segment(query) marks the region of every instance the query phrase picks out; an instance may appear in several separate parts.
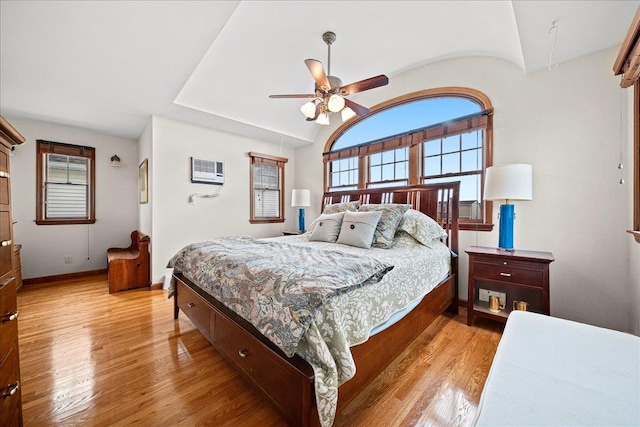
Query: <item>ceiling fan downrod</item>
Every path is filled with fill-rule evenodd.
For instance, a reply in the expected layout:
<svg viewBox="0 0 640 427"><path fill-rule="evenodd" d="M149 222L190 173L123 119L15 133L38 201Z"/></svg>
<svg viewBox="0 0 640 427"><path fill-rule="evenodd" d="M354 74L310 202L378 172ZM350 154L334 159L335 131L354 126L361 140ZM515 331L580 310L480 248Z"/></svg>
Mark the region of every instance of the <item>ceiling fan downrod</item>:
<svg viewBox="0 0 640 427"><path fill-rule="evenodd" d="M331 45L336 39L336 35L334 32L328 31L324 33L322 37L323 41L327 44L328 48L327 74L329 77L331 74Z"/></svg>

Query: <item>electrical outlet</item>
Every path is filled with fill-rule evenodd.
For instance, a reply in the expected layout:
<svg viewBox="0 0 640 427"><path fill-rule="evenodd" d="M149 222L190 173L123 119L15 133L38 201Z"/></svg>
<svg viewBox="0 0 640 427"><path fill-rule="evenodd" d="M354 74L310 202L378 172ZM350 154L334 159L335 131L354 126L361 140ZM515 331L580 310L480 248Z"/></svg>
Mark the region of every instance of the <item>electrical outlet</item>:
<svg viewBox="0 0 640 427"><path fill-rule="evenodd" d="M506 293L483 289L479 289L479 293L478 298L480 301L487 302L489 301L489 296L498 296L500 305L505 305L506 303Z"/></svg>
<svg viewBox="0 0 640 427"><path fill-rule="evenodd" d="M71 264L72 262L72 257L68 255L67 254L64 258L64 263L67 264Z"/></svg>

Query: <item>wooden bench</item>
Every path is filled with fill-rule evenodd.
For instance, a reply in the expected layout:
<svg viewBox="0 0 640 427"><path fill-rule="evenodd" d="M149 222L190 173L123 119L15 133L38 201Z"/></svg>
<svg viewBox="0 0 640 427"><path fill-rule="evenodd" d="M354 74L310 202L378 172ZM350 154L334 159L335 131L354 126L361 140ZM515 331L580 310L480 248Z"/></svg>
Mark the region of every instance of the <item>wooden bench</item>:
<svg viewBox="0 0 640 427"><path fill-rule="evenodd" d="M113 293L124 290L150 286L150 265L149 246L150 240L148 236L136 230L131 233L131 245L127 248L110 248L107 250L108 266L108 273L109 293Z"/></svg>

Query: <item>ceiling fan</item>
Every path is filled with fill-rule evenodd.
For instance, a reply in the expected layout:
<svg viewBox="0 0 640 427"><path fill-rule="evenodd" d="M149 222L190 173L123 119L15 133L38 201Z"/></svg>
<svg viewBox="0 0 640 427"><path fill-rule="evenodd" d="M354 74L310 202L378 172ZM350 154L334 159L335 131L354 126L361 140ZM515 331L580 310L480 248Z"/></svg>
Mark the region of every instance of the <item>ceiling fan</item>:
<svg viewBox="0 0 640 427"><path fill-rule="evenodd" d="M315 121L320 124L329 125L329 113L341 113L343 123L356 115L363 116L369 113L369 109L346 98L349 95L383 86L388 84L388 76L380 75L342 86L342 81L337 77L330 75L331 57L331 45L336 39L335 33L328 31L323 34L322 38L328 47L327 73L326 74L320 61L313 59L306 59L305 63L315 81L315 93L311 94L270 95L269 98L314 98L301 107L302 113L307 117L306 121Z"/></svg>

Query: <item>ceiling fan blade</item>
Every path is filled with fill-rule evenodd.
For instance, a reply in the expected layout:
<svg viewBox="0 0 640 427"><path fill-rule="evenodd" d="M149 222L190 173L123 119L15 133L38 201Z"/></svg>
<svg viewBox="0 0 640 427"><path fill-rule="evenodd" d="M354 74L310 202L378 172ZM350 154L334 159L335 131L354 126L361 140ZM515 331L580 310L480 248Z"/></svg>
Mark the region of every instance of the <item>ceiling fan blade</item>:
<svg viewBox="0 0 640 427"><path fill-rule="evenodd" d="M331 84L330 86L329 80L323 68L322 64L318 61L314 59L307 59L304 61L316 82L317 86L325 91L331 89Z"/></svg>
<svg viewBox="0 0 640 427"><path fill-rule="evenodd" d="M350 108L359 116L363 116L369 113L370 110L367 108L350 100L345 98L345 105Z"/></svg>
<svg viewBox="0 0 640 427"><path fill-rule="evenodd" d="M289 94L285 95L269 95L269 98L313 98L317 95L313 94Z"/></svg>
<svg viewBox="0 0 640 427"><path fill-rule="evenodd" d="M313 118L306 118L306 121L314 121L318 118L320 114L322 109L322 105L320 104L316 104L315 114Z"/></svg>
<svg viewBox="0 0 640 427"><path fill-rule="evenodd" d="M340 93L345 96L383 86L388 84L389 80L386 75L381 75L363 80L346 85L340 88Z"/></svg>

